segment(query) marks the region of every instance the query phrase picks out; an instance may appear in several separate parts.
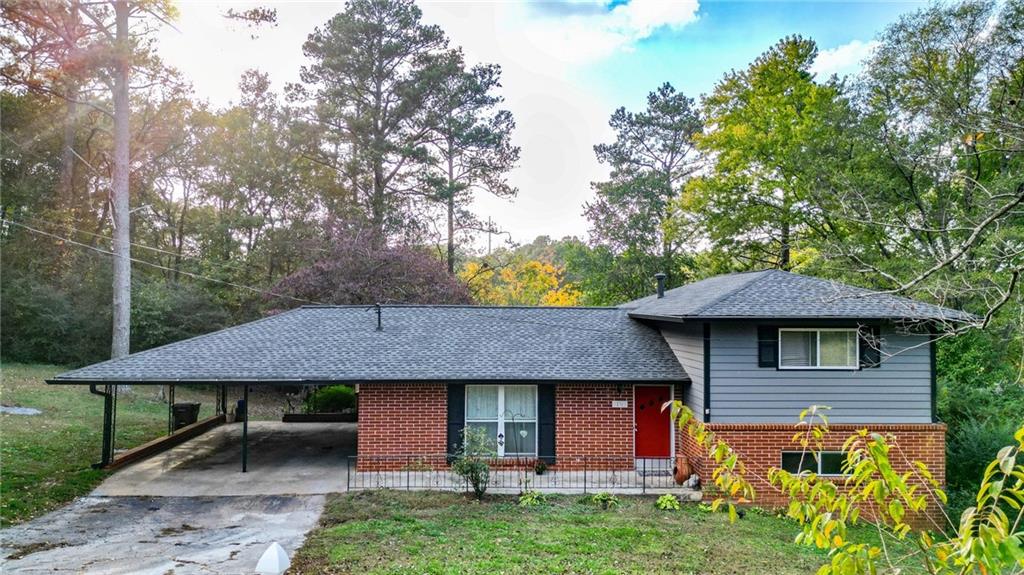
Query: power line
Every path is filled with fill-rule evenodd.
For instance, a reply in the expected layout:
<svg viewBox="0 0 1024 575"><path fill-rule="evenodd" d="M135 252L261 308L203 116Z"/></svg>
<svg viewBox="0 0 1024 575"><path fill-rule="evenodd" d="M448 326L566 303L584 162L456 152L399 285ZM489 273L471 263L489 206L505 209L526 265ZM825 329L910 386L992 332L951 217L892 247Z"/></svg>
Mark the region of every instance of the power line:
<svg viewBox="0 0 1024 575"><path fill-rule="evenodd" d="M179 273L194 278L239 288L256 293L292 300L301 303L317 305L332 305L283 294L276 293L245 285L218 279L134 258L128 257L130 261L167 271ZM513 323L543 326L573 331L607 333L626 335L620 330L572 326L541 321L506 317L504 313L500 315L486 313L486 307L478 308L481 316ZM113 252L102 249L51 233L33 228L24 224L0 217L2 222L21 227L31 232L63 241L98 252L105 255L114 256ZM104 235L77 229L67 225L50 222L36 218L29 218L34 220L107 239L112 239ZM169 251L142 245L131 243L133 246L173 255L178 255ZM388 299L382 305L397 303L401 305L417 305L405 303L400 300ZM193 256L182 256L192 258Z"/></svg>
<svg viewBox="0 0 1024 575"><path fill-rule="evenodd" d="M132 262L150 266L163 270L179 273L194 278L238 288L265 295L292 300L297 302L318 305L327 305L320 302L268 291L245 285L218 279L182 270L177 270L173 268L135 258L127 258ZM106 255L117 256L113 252L109 251L41 230L4 218L0 218L0 222L17 226L34 233L56 239Z"/></svg>
<svg viewBox="0 0 1024 575"><path fill-rule="evenodd" d="M199 257L186 254L179 254L176 252L133 242L129 242L130 245L142 249L173 256L196 261L202 263L212 263L229 267L234 268L234 271L242 271L235 262L210 262ZM31 220L38 223L49 225L84 234L95 237L113 241L113 238L109 236L76 228L67 224L54 222L31 216L21 216L22 218Z"/></svg>
<svg viewBox="0 0 1024 575"><path fill-rule="evenodd" d="M235 262L213 261L205 260L201 257L172 251L134 242L128 242L132 246L155 252L191 260L206 264L212 263L235 268L235 271L244 271L239 268L242 264ZM34 216L20 215L21 219L28 219L37 223L49 225L62 228L71 231L84 234L95 237L113 241L112 237L98 233L80 229L67 224L46 220ZM297 240L271 240L278 243L294 245L299 241ZM317 247L311 247L308 249L327 253L329 250Z"/></svg>

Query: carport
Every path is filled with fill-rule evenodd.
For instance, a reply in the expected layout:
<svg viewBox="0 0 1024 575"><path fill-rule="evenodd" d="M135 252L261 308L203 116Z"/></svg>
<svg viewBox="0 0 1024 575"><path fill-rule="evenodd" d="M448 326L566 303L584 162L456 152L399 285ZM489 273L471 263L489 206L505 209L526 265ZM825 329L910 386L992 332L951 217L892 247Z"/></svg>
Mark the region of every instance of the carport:
<svg viewBox="0 0 1024 575"><path fill-rule="evenodd" d="M250 380L246 381L134 379L82 380L67 377L63 374L46 382L55 385L88 385L90 393L103 398L102 440L100 458L92 467L114 469L168 450L205 433L224 423L228 412L229 397L237 396L244 401L246 413L241 422L239 463L242 472L247 472L249 467L249 425L249 390L255 386L293 386L328 385L341 382L318 380ZM117 426L117 403L120 388L127 385L148 387L167 386L168 413L167 435L115 455L115 441ZM216 388L215 415L175 430L173 408L176 387L190 385Z"/></svg>
<svg viewBox="0 0 1024 575"><path fill-rule="evenodd" d="M263 386L288 387L319 386L337 384L353 385L370 379L358 372L358 366L374 360L365 349L355 349L351 341L365 330L369 334L382 332L382 306L348 306L359 326L326 326L310 321L310 306L274 315L255 321L63 373L46 382L53 385L83 385L103 400L102 441L99 460L94 467L113 468L148 457L196 437L225 422L229 403L241 398L248 408L250 391ZM168 399L168 432L166 436L115 456L118 392L122 386L166 386ZM217 389L214 416L176 431L172 425L175 389L184 386L205 386ZM243 472L249 471L250 449L248 412L241 425L239 464Z"/></svg>

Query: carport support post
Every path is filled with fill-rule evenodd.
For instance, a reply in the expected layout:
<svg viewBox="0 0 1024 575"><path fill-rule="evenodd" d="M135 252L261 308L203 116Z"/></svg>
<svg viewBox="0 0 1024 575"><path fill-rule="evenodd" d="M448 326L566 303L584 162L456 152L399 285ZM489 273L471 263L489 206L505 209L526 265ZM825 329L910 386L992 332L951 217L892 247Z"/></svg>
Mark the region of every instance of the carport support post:
<svg viewBox="0 0 1024 575"><path fill-rule="evenodd" d="M168 429L167 434L169 435L174 432L173 421L173 406L175 402L175 388L174 384L169 384L167 393L168 403Z"/></svg>
<svg viewBox="0 0 1024 575"><path fill-rule="evenodd" d="M104 392L104 408L103 427L101 465L105 467L112 462L113 446L113 434L114 402L113 390L116 386L106 385Z"/></svg>
<svg viewBox="0 0 1024 575"><path fill-rule="evenodd" d="M243 397L245 408L243 421L242 442L242 471L244 474L247 470L247 458L248 454L247 437L248 422L250 410L248 399L249 399L249 387L247 383L244 387Z"/></svg>

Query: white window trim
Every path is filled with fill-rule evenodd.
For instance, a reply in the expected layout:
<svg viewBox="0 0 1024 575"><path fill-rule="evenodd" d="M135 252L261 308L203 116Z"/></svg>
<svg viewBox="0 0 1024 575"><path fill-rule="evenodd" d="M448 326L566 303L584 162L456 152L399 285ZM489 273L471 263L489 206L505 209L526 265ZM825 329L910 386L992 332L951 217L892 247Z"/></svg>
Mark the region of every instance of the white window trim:
<svg viewBox="0 0 1024 575"><path fill-rule="evenodd" d="M822 459L821 455L827 454L834 455L842 455L845 462L847 453L842 451L826 450L821 451L806 451L804 457L809 457L816 463L817 469L815 472L816 475L822 477L846 477L850 475L845 473L831 474L821 473ZM782 459L785 454L799 454L804 452L798 451L787 451L785 450L780 453L780 469L782 469Z"/></svg>
<svg viewBox="0 0 1024 575"><path fill-rule="evenodd" d="M496 419L486 418L487 419L475 418L471 419L468 415L464 418L464 424L477 423L497 423L497 434L502 437L495 436L498 457L506 457L505 448L508 438L503 437L506 416L505 401L505 385L483 384L470 384L465 387L465 404L468 406L470 387L496 387L498 391L498 411ZM536 415L533 419L515 417L510 419L510 423L534 423L534 445L531 455L520 452L509 455L511 457L537 457L539 447L539 423ZM510 384L510 386L521 386L534 388L535 414L539 414L539 393L536 385L522 384Z"/></svg>
<svg viewBox="0 0 1024 575"><path fill-rule="evenodd" d="M860 369L860 345L859 328L779 328L778 347L778 369L783 370L846 370L855 371ZM821 351L820 336L821 332L852 332L856 334L855 343L856 348L854 356L854 365L850 366L841 366L837 365L821 366ZM815 363L818 365L810 366L783 366L782 343L782 332L812 332L816 333L816 354Z"/></svg>

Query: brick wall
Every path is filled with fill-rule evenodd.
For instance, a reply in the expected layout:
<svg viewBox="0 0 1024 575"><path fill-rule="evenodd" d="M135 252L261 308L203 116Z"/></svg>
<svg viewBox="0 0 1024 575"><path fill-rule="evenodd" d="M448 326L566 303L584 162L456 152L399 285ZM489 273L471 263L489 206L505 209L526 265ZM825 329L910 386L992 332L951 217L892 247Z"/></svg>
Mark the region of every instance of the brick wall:
<svg viewBox="0 0 1024 575"><path fill-rule="evenodd" d="M438 455L446 453L447 431L447 385L440 383L382 383L360 385L358 397L358 429L357 452L360 457L359 464L360 469L375 468L400 468L407 464L403 461L388 461L386 457L409 454Z"/></svg>
<svg viewBox="0 0 1024 575"><path fill-rule="evenodd" d="M559 384L556 389L556 458L560 469L582 468L584 455L590 459L587 463L592 467L600 461L605 469L632 469L633 463L633 385L624 385L587 383L583 384ZM611 408L613 400L627 401L626 408Z"/></svg>
<svg viewBox="0 0 1024 575"><path fill-rule="evenodd" d="M708 428L737 451L747 467L747 477L757 492L756 505L768 507L782 506L788 503L788 499L769 485L766 480L768 467L780 467L782 451L799 451L799 446L793 444L792 438L796 430L793 425L781 424L721 424L709 423ZM907 461L920 461L926 464L936 478L945 478L945 424L870 425L842 424L832 424L824 442L825 450L840 451L845 440L858 430L866 428L872 431L895 436L897 445L906 457L906 462L895 449L891 458L896 471L906 471L912 469ZM683 432L677 432L677 448L688 455L695 472L706 482L710 480L711 467L695 443ZM714 497L705 484L705 497ZM931 505L933 511L938 515L938 509ZM929 519L925 518L921 521L927 523Z"/></svg>

